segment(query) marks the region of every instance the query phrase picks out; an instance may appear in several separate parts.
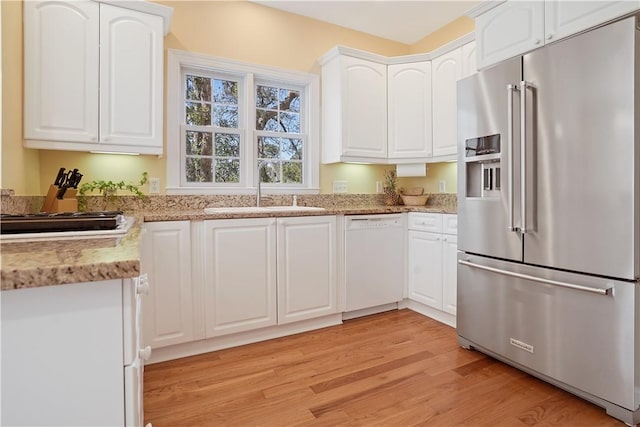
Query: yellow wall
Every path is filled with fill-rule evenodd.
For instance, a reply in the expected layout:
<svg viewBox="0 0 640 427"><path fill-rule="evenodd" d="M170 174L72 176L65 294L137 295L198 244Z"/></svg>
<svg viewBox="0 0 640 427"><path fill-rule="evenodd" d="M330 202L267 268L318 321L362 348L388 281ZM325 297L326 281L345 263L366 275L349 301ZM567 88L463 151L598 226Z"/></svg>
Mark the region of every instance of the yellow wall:
<svg viewBox="0 0 640 427"><path fill-rule="evenodd" d="M343 45L388 56L394 56L426 51L459 37L461 31L470 32L468 24L454 22L412 46L394 42L245 1L157 1L174 8L171 30L165 39L165 47L203 53L248 62L308 72L319 73L317 58L337 44ZM104 179L138 181L142 171L147 171L151 177L159 177L163 188L166 181L166 160L155 156L121 156L59 151L31 150L22 148L22 0L2 0L0 4L2 8L2 59L3 65L2 170L0 188L13 188L17 195L40 195L45 193L60 167L71 168L78 167L85 175L84 180ZM347 179L349 193L375 193L375 180L382 180L383 166L339 165L320 165L321 193L331 193L333 179ZM437 189L438 176L427 176L424 186L435 179ZM430 167L430 171L439 171L438 167ZM447 184L447 191L456 190Z"/></svg>

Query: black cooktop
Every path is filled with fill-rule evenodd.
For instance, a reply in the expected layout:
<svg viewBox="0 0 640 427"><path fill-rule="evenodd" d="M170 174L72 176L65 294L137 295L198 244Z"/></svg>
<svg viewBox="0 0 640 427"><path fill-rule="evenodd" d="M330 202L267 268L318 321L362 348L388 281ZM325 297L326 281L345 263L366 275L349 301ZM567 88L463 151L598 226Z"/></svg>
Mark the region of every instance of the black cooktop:
<svg viewBox="0 0 640 427"><path fill-rule="evenodd" d="M74 231L103 230L111 230L117 228L123 220L123 211L101 211L99 212L75 212L53 213L41 213L21 215L5 214L0 214L0 233L5 234L30 233Z"/></svg>

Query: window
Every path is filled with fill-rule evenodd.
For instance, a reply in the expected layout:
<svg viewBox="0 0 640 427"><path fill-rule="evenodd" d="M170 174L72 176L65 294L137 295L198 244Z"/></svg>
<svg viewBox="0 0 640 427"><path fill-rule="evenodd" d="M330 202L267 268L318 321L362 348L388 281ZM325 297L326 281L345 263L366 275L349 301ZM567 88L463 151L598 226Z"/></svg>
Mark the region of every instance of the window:
<svg viewBox="0 0 640 427"><path fill-rule="evenodd" d="M261 180L266 191L286 193L297 192L318 193L319 140L318 136L319 116L318 76L311 74L287 71L189 53L170 49L168 57L167 128L167 194L249 193L254 191L258 181L257 170L261 162L268 162L272 168L262 168Z"/></svg>
<svg viewBox="0 0 640 427"><path fill-rule="evenodd" d="M221 79L186 70L183 74L184 91L185 93L181 152L184 156L183 182L191 184L240 183L241 139L241 130L239 126L239 81L228 79Z"/></svg>
<svg viewBox="0 0 640 427"><path fill-rule="evenodd" d="M256 120L255 125L257 140L257 150L258 162L267 161L275 164L275 174L267 174L268 169L263 169L263 174L261 178L263 182L280 182L286 184L303 184L304 137L301 133L300 103L301 91L279 86L270 86L255 84L256 102Z"/></svg>

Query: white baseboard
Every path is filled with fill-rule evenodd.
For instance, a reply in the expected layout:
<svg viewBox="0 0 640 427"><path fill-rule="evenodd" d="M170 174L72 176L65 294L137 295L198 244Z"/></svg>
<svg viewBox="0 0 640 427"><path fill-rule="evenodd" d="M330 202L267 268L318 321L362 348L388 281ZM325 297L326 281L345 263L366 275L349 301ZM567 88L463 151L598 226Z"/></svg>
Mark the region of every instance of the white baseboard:
<svg viewBox="0 0 640 427"><path fill-rule="evenodd" d="M421 303L412 300L406 299L398 303L398 308L407 308L411 310L445 324L451 327L456 328L456 316L425 305Z"/></svg>
<svg viewBox="0 0 640 427"><path fill-rule="evenodd" d="M279 325L265 328L202 340L153 349L150 359L144 363L147 365L180 358L248 344L314 330L341 324L342 322L342 313L340 313L318 318L283 325Z"/></svg>

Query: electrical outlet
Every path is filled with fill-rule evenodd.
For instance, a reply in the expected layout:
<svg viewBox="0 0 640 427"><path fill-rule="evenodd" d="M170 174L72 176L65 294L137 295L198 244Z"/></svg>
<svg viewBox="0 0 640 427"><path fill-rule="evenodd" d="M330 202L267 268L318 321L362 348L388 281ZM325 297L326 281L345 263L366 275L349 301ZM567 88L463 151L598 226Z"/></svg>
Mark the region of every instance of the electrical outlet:
<svg viewBox="0 0 640 427"><path fill-rule="evenodd" d="M159 194L160 192L160 178L149 178L149 189L148 187L149 194Z"/></svg>
<svg viewBox="0 0 640 427"><path fill-rule="evenodd" d="M337 180L333 181L333 193L347 193L347 181L340 180Z"/></svg>
<svg viewBox="0 0 640 427"><path fill-rule="evenodd" d="M446 192L446 181L442 180L440 180L438 184L438 190L441 194L442 193Z"/></svg>
<svg viewBox="0 0 640 427"><path fill-rule="evenodd" d="M383 192L383 188L382 183L381 181L376 181L376 193L381 193Z"/></svg>

